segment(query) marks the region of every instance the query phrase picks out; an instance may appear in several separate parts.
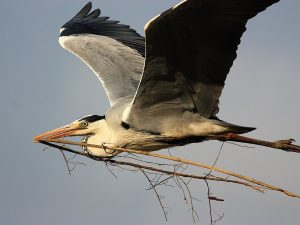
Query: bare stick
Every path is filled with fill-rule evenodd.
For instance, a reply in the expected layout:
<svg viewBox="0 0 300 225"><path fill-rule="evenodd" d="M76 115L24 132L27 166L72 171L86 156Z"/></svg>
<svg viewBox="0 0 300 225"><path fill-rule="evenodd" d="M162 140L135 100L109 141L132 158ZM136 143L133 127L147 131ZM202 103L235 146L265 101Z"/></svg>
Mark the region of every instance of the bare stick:
<svg viewBox="0 0 300 225"><path fill-rule="evenodd" d="M70 170L68 159L67 159L63 150L61 150L61 152L63 156L64 160L66 164L67 169L69 174L70 177L71 175L71 168Z"/></svg>
<svg viewBox="0 0 300 225"><path fill-rule="evenodd" d="M178 183L180 183L181 182L184 186L187 191L187 196L188 198L186 200L189 205L190 205L190 209L192 213L192 217L194 222L195 223L199 221L199 217L196 210L194 206L194 200L195 198L193 197L187 182L186 182L181 178L183 177L177 177L178 179ZM183 193L185 193L182 185L180 185L180 189L181 187L183 191ZM207 182L206 179L205 181Z"/></svg>
<svg viewBox="0 0 300 225"><path fill-rule="evenodd" d="M50 140L41 140L40 143L47 145L51 147L56 148L60 150L66 151L72 153L88 157L90 158L88 154L83 152L77 151L61 146L59 146L48 142L54 142Z"/></svg>
<svg viewBox="0 0 300 225"><path fill-rule="evenodd" d="M161 197L158 192L156 188L156 186L154 186L151 180L147 174L143 169L140 169L141 171L144 175L148 181L151 187L151 189L153 189L156 195L162 210L166 221L168 221L167 214L168 214L165 207L164 206L162 202Z"/></svg>
<svg viewBox="0 0 300 225"><path fill-rule="evenodd" d="M213 166L214 168L217 163L220 157L221 153L222 150L225 142L222 142L222 144L220 148L217 156L213 164ZM212 171L211 169L210 172L209 171L208 176L211 175Z"/></svg>
<svg viewBox="0 0 300 225"><path fill-rule="evenodd" d="M204 164L183 159L177 157L173 157L155 153L143 151L134 150L122 148L113 148L106 146L104 147L107 149L123 152L127 152L131 153L144 155L153 157L158 158L165 159L182 163L191 165L202 168L218 172L244 180L260 186L276 191L281 192L291 197L293 197L300 198L300 195L293 193L283 189L263 182L243 175L227 170L222 169L214 167ZM80 146L92 147L97 148L103 148L103 146L99 145L86 144L82 143L63 140L42 139L38 141L47 142L66 144Z"/></svg>
<svg viewBox="0 0 300 225"><path fill-rule="evenodd" d="M213 218L212 211L211 196L210 187L207 180L205 180L205 181L207 188L207 194L209 206L210 223L212 225L213 225Z"/></svg>
<svg viewBox="0 0 300 225"><path fill-rule="evenodd" d="M181 173L174 171L170 171L144 165L128 162L112 160L112 159L108 160L104 160L100 158L96 159L88 154L83 152L77 151L61 146L57 145L44 141L40 142L51 147L68 152L77 154L91 158L91 159L106 162L110 162L108 163L119 165L128 166L136 168L141 168L147 170L156 172L173 176L177 176L190 178L202 180L207 180L219 182L231 183L243 185L260 192L264 194L264 192L260 187L252 185L251 183L235 180L213 176L209 176L205 175L206 176L200 176L189 174Z"/></svg>

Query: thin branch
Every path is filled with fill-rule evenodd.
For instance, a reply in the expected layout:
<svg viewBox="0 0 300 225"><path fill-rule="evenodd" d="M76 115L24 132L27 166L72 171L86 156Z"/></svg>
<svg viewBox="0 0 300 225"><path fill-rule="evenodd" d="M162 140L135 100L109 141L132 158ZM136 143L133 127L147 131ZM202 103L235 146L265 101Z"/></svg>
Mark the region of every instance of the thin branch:
<svg viewBox="0 0 300 225"><path fill-rule="evenodd" d="M212 225L213 225L213 220L212 209L211 198L210 198L211 196L210 187L207 180L205 180L205 181L207 188L207 194L209 206L210 223Z"/></svg>
<svg viewBox="0 0 300 225"><path fill-rule="evenodd" d="M222 142L222 144L220 148L217 156L213 164L213 166L214 168L217 163L220 157L221 153L222 150L225 142ZM211 175L212 171L211 169L210 172L207 174L208 176Z"/></svg>
<svg viewBox="0 0 300 225"><path fill-rule="evenodd" d="M170 187L172 186L168 184L168 182L171 178L172 179L173 176L170 176L160 181L160 178L156 179L156 181L154 185L153 183L153 187L149 188L149 190L155 187L157 187L161 185L170 186Z"/></svg>
<svg viewBox="0 0 300 225"><path fill-rule="evenodd" d="M175 176L185 177L190 178L202 180L207 180L219 182L223 182L237 184L241 185L246 186L254 190L264 193L264 191L259 187L255 186L250 183L231 179L218 177L214 176L215 177L204 175L206 176L200 176L189 174L182 173L171 171L161 169L144 165L142 165L134 163L122 161L110 160L98 158L91 157L89 154L82 152L69 149L62 146L43 141L43 144L50 146L59 150L61 150L73 153L91 158L91 159L106 162L110 162L111 164L118 165L128 166L136 168L140 168L164 174Z"/></svg>
<svg viewBox="0 0 300 225"><path fill-rule="evenodd" d="M148 166L136 164L134 163L121 161L117 161L111 160L112 163L118 164L125 165L137 168L141 168L152 171L163 173L169 175L184 177L202 180L207 180L221 182L233 183L243 185L253 189L262 193L264 192L261 188L253 185L249 183L241 181L218 177L208 177L207 175L203 176L199 176L190 174L186 174L177 172L169 171Z"/></svg>
<svg viewBox="0 0 300 225"><path fill-rule="evenodd" d="M227 141L226 143L240 147L250 149L254 149L254 147L252 146L243 145L231 142Z"/></svg>
<svg viewBox="0 0 300 225"><path fill-rule="evenodd" d="M187 191L189 199L189 201L187 200L191 207L192 215L192 217L195 224L198 220L199 222L199 217L195 209L193 200L195 199L192 195L192 194L188 185L189 181L188 183L184 181L181 177L178 177L179 181L181 181L182 182L184 186Z"/></svg>
<svg viewBox="0 0 300 225"><path fill-rule="evenodd" d="M109 165L108 162L105 162L106 167L109 172L116 178L114 179L118 179L118 177L116 175L109 167L110 163Z"/></svg>
<svg viewBox="0 0 300 225"><path fill-rule="evenodd" d="M148 181L151 187L151 189L153 189L156 195L162 210L166 221L168 221L167 214L168 214L165 207L162 202L161 197L158 192L156 188L153 184L151 180L147 174L143 169L140 169L141 171L144 175Z"/></svg>
<svg viewBox="0 0 300 225"><path fill-rule="evenodd" d="M207 140L217 140L223 142L213 166L208 165L172 156L163 155L151 152L142 151L122 148L114 148L103 145L94 145L63 140L43 139L37 141L40 143L59 149L62 154L67 166L68 171L70 176L73 170L76 166L77 162L71 162L67 158L64 152L74 153L75 155L71 160L77 155L85 156L94 160L105 162L109 171L115 176L109 168L109 166L116 166L122 169L133 170L130 168L135 168L135 172L139 170L145 175L150 185L150 189L153 189L158 199L164 215L167 222L168 207L163 206L162 200L163 196L160 195L157 189L158 186L170 186L169 180L172 178L182 192L185 200L191 207L194 222L199 219L193 203L194 197L193 197L188 185L192 179L196 179L205 180L207 187L207 195L209 204L210 216L210 225L214 224L224 216L217 215L219 219L215 220L213 219L212 201L225 201L211 195L211 191L208 181L214 181L234 183L246 186L258 191L263 192L263 189L267 189L281 192L289 196L300 198L300 195L295 194L281 188L276 187L246 176L230 171L217 168L215 166L220 156L223 146L225 142L232 144L231 142L235 142L259 145L282 150L289 152L293 152L300 153L300 146L292 144L294 141L293 139L270 142L249 138L234 134L225 134L207 138ZM99 148L106 150L112 150L118 153L122 152L127 153L124 158L121 153L118 157L112 158L99 158L91 155L85 152L73 150L64 146L57 145L52 143ZM188 167L190 165L210 170L210 172L204 176L198 176L196 175L183 173ZM169 160L180 164L173 164L157 163L143 160L134 154ZM211 175L212 171L214 171L241 179L242 180L233 180L228 177L224 178ZM172 166L175 170L171 171L165 169L157 168L157 167L168 167ZM69 168L69 163L74 163L74 168ZM115 160L117 158L127 159L125 161ZM191 178L188 182L184 178ZM129 160L134 160L134 162L130 162ZM244 147L246 146L235 144Z"/></svg>
<svg viewBox="0 0 300 225"><path fill-rule="evenodd" d="M225 214L220 215L215 212L214 213L218 218L213 221L213 223L214 225L219 221L223 219L224 215Z"/></svg>
<svg viewBox="0 0 300 225"><path fill-rule="evenodd" d="M229 175L252 183L275 191L281 192L289 196L293 197L300 198L300 195L293 193L283 189L263 182L243 175L227 170L222 169L210 166L202 163L194 162L190 160L180 159L182 158L168 156L156 153L128 149L122 148L115 148L107 147L107 146L104 148L122 152L126 152L144 155L173 161L191 165L198 167L203 168L214 171ZM97 148L103 148L103 146L99 145L85 144L81 143L62 140L43 139L39 141L42 142L49 142L65 144L80 146L92 147ZM234 135L240 137L242 136ZM84 156L84 153L80 153L83 154Z"/></svg>
<svg viewBox="0 0 300 225"><path fill-rule="evenodd" d="M224 142L223 142L220 148L217 156L214 162L213 167L216 165L219 159L224 146Z"/></svg>
<svg viewBox="0 0 300 225"><path fill-rule="evenodd" d="M72 175L71 172L72 171L69 166L69 163L67 159L63 150L59 151L62 153L63 157L64 160L68 171L70 177Z"/></svg>
<svg viewBox="0 0 300 225"><path fill-rule="evenodd" d="M41 140L40 143L47 145L51 147L56 148L60 150L66 151L72 153L88 157L90 158L90 157L87 153L79 151L77 151L61 146L50 143L51 142L55 142L51 140L47 140L47 139L45 140ZM76 145L78 144L80 143L76 143ZM67 142L66 144L68 144Z"/></svg>

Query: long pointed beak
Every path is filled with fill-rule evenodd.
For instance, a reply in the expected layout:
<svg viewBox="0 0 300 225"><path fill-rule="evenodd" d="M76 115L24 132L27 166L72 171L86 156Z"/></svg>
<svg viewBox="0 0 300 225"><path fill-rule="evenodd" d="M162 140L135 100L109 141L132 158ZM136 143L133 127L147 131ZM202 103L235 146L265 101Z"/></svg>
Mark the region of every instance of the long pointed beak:
<svg viewBox="0 0 300 225"><path fill-rule="evenodd" d="M33 138L33 139L35 142L39 142L40 139L56 139L68 136L77 135L75 134L80 128L79 124L70 124L59 128L57 128L39 135Z"/></svg>

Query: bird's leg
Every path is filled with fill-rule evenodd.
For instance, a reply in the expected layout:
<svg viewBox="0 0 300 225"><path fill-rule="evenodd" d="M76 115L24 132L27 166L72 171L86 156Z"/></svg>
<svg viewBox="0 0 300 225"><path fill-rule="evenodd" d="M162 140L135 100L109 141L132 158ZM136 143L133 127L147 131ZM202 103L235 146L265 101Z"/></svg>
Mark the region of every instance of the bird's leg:
<svg viewBox="0 0 300 225"><path fill-rule="evenodd" d="M293 152L300 153L300 146L292 144L292 143L296 141L293 139L284 140L280 140L272 142L246 137L232 133L226 133L228 134L217 135L213 137L209 137L210 140L217 140L225 142L228 141L238 142L264 146L272 148L279 149L289 152Z"/></svg>

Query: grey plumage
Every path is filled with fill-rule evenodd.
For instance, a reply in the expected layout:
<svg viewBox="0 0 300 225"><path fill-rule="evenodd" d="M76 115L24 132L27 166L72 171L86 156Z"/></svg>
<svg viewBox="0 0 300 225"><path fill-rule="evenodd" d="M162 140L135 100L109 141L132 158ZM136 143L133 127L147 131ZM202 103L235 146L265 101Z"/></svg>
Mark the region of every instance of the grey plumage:
<svg viewBox="0 0 300 225"><path fill-rule="evenodd" d="M145 51L145 39L127 25L123 25L106 17L100 16L101 12L98 8L91 12L92 5L89 3L67 23L62 26L59 42L63 47L83 60L96 74L102 83L107 93L111 106L104 117L90 116L77 120L70 124L38 136L36 138L46 137L57 138L68 136L89 136L84 140L90 144L104 144L114 147L124 147L149 151L206 140L207 137L227 133L245 133L253 130L254 128L235 125L221 120L217 118L219 101L227 75L237 55L236 52L242 36L246 29L247 21L279 0L186 0L149 21L145 26L146 38L146 55ZM110 157L118 153L96 148L86 148L90 154L101 157Z"/></svg>
<svg viewBox="0 0 300 225"><path fill-rule="evenodd" d="M218 110L219 98L223 89L227 75L236 57L236 52L242 35L246 29L246 24L248 20L278 0L190 0L184 2L176 8L169 9L147 25L146 29L147 45L146 49L147 55L143 77L135 99L130 111L127 121L135 127L143 127L158 130L162 127L154 127L152 123L146 125L144 117L154 117L153 112L160 115L167 114L169 118L174 113L174 126L178 117L186 112L190 112L209 119L216 116ZM157 120L156 124L161 124L163 117L161 122Z"/></svg>

